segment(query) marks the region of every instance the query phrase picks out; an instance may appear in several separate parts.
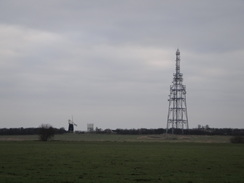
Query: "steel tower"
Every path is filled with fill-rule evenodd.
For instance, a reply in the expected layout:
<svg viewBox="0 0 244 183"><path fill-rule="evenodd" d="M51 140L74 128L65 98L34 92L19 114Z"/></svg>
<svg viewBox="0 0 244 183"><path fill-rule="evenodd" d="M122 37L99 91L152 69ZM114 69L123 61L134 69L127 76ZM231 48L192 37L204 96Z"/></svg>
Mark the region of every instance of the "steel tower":
<svg viewBox="0 0 244 183"><path fill-rule="evenodd" d="M183 75L180 71L180 53L179 49L177 49L176 54L176 73L173 74L173 85L170 86L170 93L168 101L169 101L168 115L167 120L167 127L166 132L167 134L170 129L173 134L175 130L179 133L178 131L182 131L183 134L183 129L187 129L189 128L188 123L187 109L186 100L186 89L185 85L182 84L183 80Z"/></svg>

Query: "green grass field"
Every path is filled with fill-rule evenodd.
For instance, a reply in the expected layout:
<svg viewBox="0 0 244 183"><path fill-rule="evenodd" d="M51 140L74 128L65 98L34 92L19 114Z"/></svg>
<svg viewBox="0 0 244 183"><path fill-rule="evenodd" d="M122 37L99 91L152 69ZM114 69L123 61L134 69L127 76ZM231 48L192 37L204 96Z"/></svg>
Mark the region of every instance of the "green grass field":
<svg viewBox="0 0 244 183"><path fill-rule="evenodd" d="M101 141L91 141L100 136L86 137L83 136L84 140L72 141L70 136L68 141L60 140L66 136L59 136L56 140L48 142L42 142L33 140L17 141L0 141L0 183L14 182L19 183L23 182L44 183L73 183L79 182L90 183L131 183L140 182L163 183L204 183L208 182L219 183L239 183L244 182L244 147L242 144L220 143L215 143L181 142L177 143L148 141L139 141L137 137L124 136L124 138L119 136L112 136L110 141L106 135ZM173 141L178 139L170 139Z"/></svg>
<svg viewBox="0 0 244 183"><path fill-rule="evenodd" d="M231 136L211 136L203 135L205 136L195 135L164 135L166 134L158 135L129 135L107 134L82 134L66 133L68 134L59 135L55 135L53 139L53 140L60 141L101 141L122 142L186 142L207 143L229 143L230 141ZM38 136L36 135L9 135L7 136L0 136L0 141L23 141L38 140Z"/></svg>

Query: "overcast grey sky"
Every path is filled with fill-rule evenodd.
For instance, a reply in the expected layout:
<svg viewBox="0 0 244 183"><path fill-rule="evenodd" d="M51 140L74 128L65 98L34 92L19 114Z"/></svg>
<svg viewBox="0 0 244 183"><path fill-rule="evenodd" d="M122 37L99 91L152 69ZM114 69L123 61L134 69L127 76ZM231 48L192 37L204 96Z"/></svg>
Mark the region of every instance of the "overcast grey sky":
<svg viewBox="0 0 244 183"><path fill-rule="evenodd" d="M169 87L172 81L175 70L175 52L178 47L181 52L181 69L186 87L189 124L190 128L196 128L198 124L205 125L216 128L243 128L244 78L243 70L244 66L244 0L177 0L82 0L78 1L74 0L0 0L0 128L21 127L37 127L43 123L48 123L58 128L68 126L68 120L73 115L75 121L78 125L77 130L86 130L86 123L94 123L95 127L104 128L165 128L167 119Z"/></svg>

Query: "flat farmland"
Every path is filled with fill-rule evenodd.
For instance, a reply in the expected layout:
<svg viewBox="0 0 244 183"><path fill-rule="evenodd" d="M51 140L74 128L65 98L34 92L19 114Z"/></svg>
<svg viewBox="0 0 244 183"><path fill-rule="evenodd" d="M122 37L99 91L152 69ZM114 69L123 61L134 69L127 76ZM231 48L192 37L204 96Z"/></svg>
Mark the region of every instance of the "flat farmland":
<svg viewBox="0 0 244 183"><path fill-rule="evenodd" d="M163 183L204 183L208 182L219 183L239 183L244 182L244 147L242 144L220 143L179 142L179 143L147 141L137 141L137 137L128 137L128 140L111 140L93 141L89 140L83 141L71 141L57 140L46 142L42 142L34 140L10 141L0 141L1 148L0 151L0 182L20 183L22 182L49 183L79 183L77 182L92 183L96 182L103 183L133 183L140 182ZM135 138L134 141L130 138ZM103 138L109 138L104 136Z"/></svg>
<svg viewBox="0 0 244 183"><path fill-rule="evenodd" d="M95 141L106 142L104 141L111 142L185 142L206 143L229 143L231 137L229 136L218 136L196 135L172 135L168 134L168 135L164 134L160 135L130 135L108 134L83 134L67 133L65 134L59 135L55 135L53 139L51 140L58 141ZM38 135L5 135L1 136L0 134L0 141L34 141L38 140Z"/></svg>

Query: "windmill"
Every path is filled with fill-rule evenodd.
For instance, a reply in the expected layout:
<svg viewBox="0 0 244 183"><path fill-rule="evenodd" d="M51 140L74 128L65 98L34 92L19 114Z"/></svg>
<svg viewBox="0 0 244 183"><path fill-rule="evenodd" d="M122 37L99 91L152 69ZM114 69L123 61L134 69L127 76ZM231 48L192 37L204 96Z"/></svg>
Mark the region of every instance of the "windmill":
<svg viewBox="0 0 244 183"><path fill-rule="evenodd" d="M68 127L68 131L70 132L74 132L74 126L76 126L78 125L73 122L73 116L71 121L69 118L68 122L69 126Z"/></svg>

